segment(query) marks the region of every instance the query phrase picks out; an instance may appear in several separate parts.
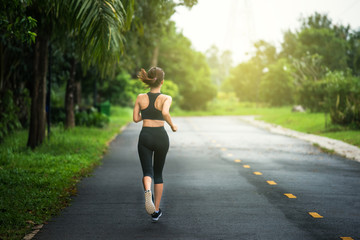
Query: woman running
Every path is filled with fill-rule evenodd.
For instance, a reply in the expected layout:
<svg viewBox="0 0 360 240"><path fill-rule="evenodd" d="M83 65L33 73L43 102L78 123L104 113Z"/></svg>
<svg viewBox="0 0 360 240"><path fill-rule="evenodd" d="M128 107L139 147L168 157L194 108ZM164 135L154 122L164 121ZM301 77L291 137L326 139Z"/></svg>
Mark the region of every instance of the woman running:
<svg viewBox="0 0 360 240"><path fill-rule="evenodd" d="M169 111L172 100L171 96L164 95L160 93L161 88L164 82L164 71L158 67L153 67L147 72L143 69L139 72L138 77L141 81L148 85L150 92L143 94L139 94L136 100L133 112L133 121L137 123L143 120L143 126L139 136L138 147L138 152L143 172L143 184L145 192L145 208L147 213L151 215L153 222L157 222L162 214L160 207L160 203L163 190L163 185L162 172L169 146L169 139L166 131L164 128L164 120L168 123L174 133L177 131L177 127L172 121ZM153 202L151 188L152 178L154 180L155 206Z"/></svg>

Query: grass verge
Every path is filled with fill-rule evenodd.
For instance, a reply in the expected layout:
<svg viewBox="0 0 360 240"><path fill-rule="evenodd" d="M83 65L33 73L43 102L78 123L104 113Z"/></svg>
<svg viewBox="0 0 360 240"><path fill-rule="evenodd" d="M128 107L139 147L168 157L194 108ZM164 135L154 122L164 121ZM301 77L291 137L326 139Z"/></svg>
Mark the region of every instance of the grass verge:
<svg viewBox="0 0 360 240"><path fill-rule="evenodd" d="M71 195L76 194L76 184L81 178L89 175L95 166L100 164L102 156L107 148L107 143L119 130L123 126L131 120L131 109L126 108L112 107L112 114L109 125L101 129L97 128L77 127L71 130L65 130L60 127L53 127L50 141L46 141L33 151L25 147L28 132L24 130L18 131L7 137L0 147L0 239L20 239L35 226L45 222L69 204Z"/></svg>
<svg viewBox="0 0 360 240"><path fill-rule="evenodd" d="M336 152L332 149L330 149L323 147L322 147L318 144L317 143L313 143L313 147L314 146L318 148L320 148L321 151L329 154L333 154Z"/></svg>

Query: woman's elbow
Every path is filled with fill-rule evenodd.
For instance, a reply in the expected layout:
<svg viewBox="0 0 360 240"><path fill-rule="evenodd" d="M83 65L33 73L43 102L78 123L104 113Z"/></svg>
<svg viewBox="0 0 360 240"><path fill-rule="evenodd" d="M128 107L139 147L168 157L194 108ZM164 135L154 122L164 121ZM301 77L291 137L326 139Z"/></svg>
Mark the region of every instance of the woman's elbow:
<svg viewBox="0 0 360 240"><path fill-rule="evenodd" d="M168 111L163 111L162 114L164 118L169 117L170 117L170 115Z"/></svg>
<svg viewBox="0 0 360 240"><path fill-rule="evenodd" d="M133 121L136 123L140 122L141 120L141 118L137 117L133 117Z"/></svg>

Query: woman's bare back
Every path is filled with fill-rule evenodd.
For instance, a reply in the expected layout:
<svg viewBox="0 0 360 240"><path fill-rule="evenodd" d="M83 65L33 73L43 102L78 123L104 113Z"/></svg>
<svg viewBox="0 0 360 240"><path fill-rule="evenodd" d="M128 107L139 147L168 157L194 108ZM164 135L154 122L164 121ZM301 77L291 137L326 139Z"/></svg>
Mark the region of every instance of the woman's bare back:
<svg viewBox="0 0 360 240"><path fill-rule="evenodd" d="M143 120L143 126L146 127L159 127L164 126L164 121L160 120L144 119ZM161 94L156 98L154 105L157 110L162 111L163 109L164 103L169 97L169 96ZM144 94L139 94L138 99L139 100L140 110L142 110L146 109L149 105L149 98L147 94L146 93Z"/></svg>

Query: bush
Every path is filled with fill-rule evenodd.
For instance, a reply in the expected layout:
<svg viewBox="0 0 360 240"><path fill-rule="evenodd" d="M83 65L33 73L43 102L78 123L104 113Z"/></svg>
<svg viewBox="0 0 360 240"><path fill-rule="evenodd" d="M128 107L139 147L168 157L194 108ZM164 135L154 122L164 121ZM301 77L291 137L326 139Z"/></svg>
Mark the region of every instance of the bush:
<svg viewBox="0 0 360 240"><path fill-rule="evenodd" d="M129 86L131 86L135 84L128 73L124 72L120 72L115 78L110 78L105 81L102 82L98 89L98 92L100 96L102 96L103 101L104 100L108 100L113 104L123 106L131 106L132 102L133 92L129 90Z"/></svg>
<svg viewBox="0 0 360 240"><path fill-rule="evenodd" d="M324 98L325 106L329 110L332 122L336 124L344 125L348 125L352 128L360 129L360 78L353 76L349 73L339 72L329 72L326 76L324 80L326 83L325 87L326 93Z"/></svg>
<svg viewBox="0 0 360 240"><path fill-rule="evenodd" d="M2 142L3 138L10 133L16 129L21 127L21 125L18 119L18 113L19 109L16 105L13 100L13 95L12 91L8 90L4 90L6 91L0 92L0 142Z"/></svg>
<svg viewBox="0 0 360 240"><path fill-rule="evenodd" d="M182 100L180 105L182 109L187 110L205 110L207 103L216 97L217 93L217 89L215 85L211 81L210 77L210 73L208 69L199 69L196 74L195 73L190 83L185 83L186 88L180 89L180 93L182 97Z"/></svg>
<svg viewBox="0 0 360 240"><path fill-rule="evenodd" d="M88 109L76 110L75 113L75 122L77 126L95 126L101 128L108 124L109 122L109 117L102 113L98 112L95 108L92 107Z"/></svg>
<svg viewBox="0 0 360 240"><path fill-rule="evenodd" d="M324 103L326 92L326 84L327 84L325 80L311 81L307 81L303 82L301 86L299 87L298 92L299 103L302 105L311 112L322 112L326 111L325 101Z"/></svg>
<svg viewBox="0 0 360 240"><path fill-rule="evenodd" d="M161 90L162 93L168 95L172 97L172 109L177 108L178 108L181 101L182 101L182 97L179 93L179 89L177 84L170 80L165 80Z"/></svg>
<svg viewBox="0 0 360 240"><path fill-rule="evenodd" d="M308 81L303 83L300 91L299 92L301 104L313 112L320 111L329 112L332 122L336 124L349 126L352 128L360 128L360 78L351 75L349 72L336 71L334 72L328 72L323 79L316 81Z"/></svg>
<svg viewBox="0 0 360 240"><path fill-rule="evenodd" d="M51 123L55 124L59 123L63 123L65 122L66 114L64 107L51 107L51 112L50 116L51 120Z"/></svg>

